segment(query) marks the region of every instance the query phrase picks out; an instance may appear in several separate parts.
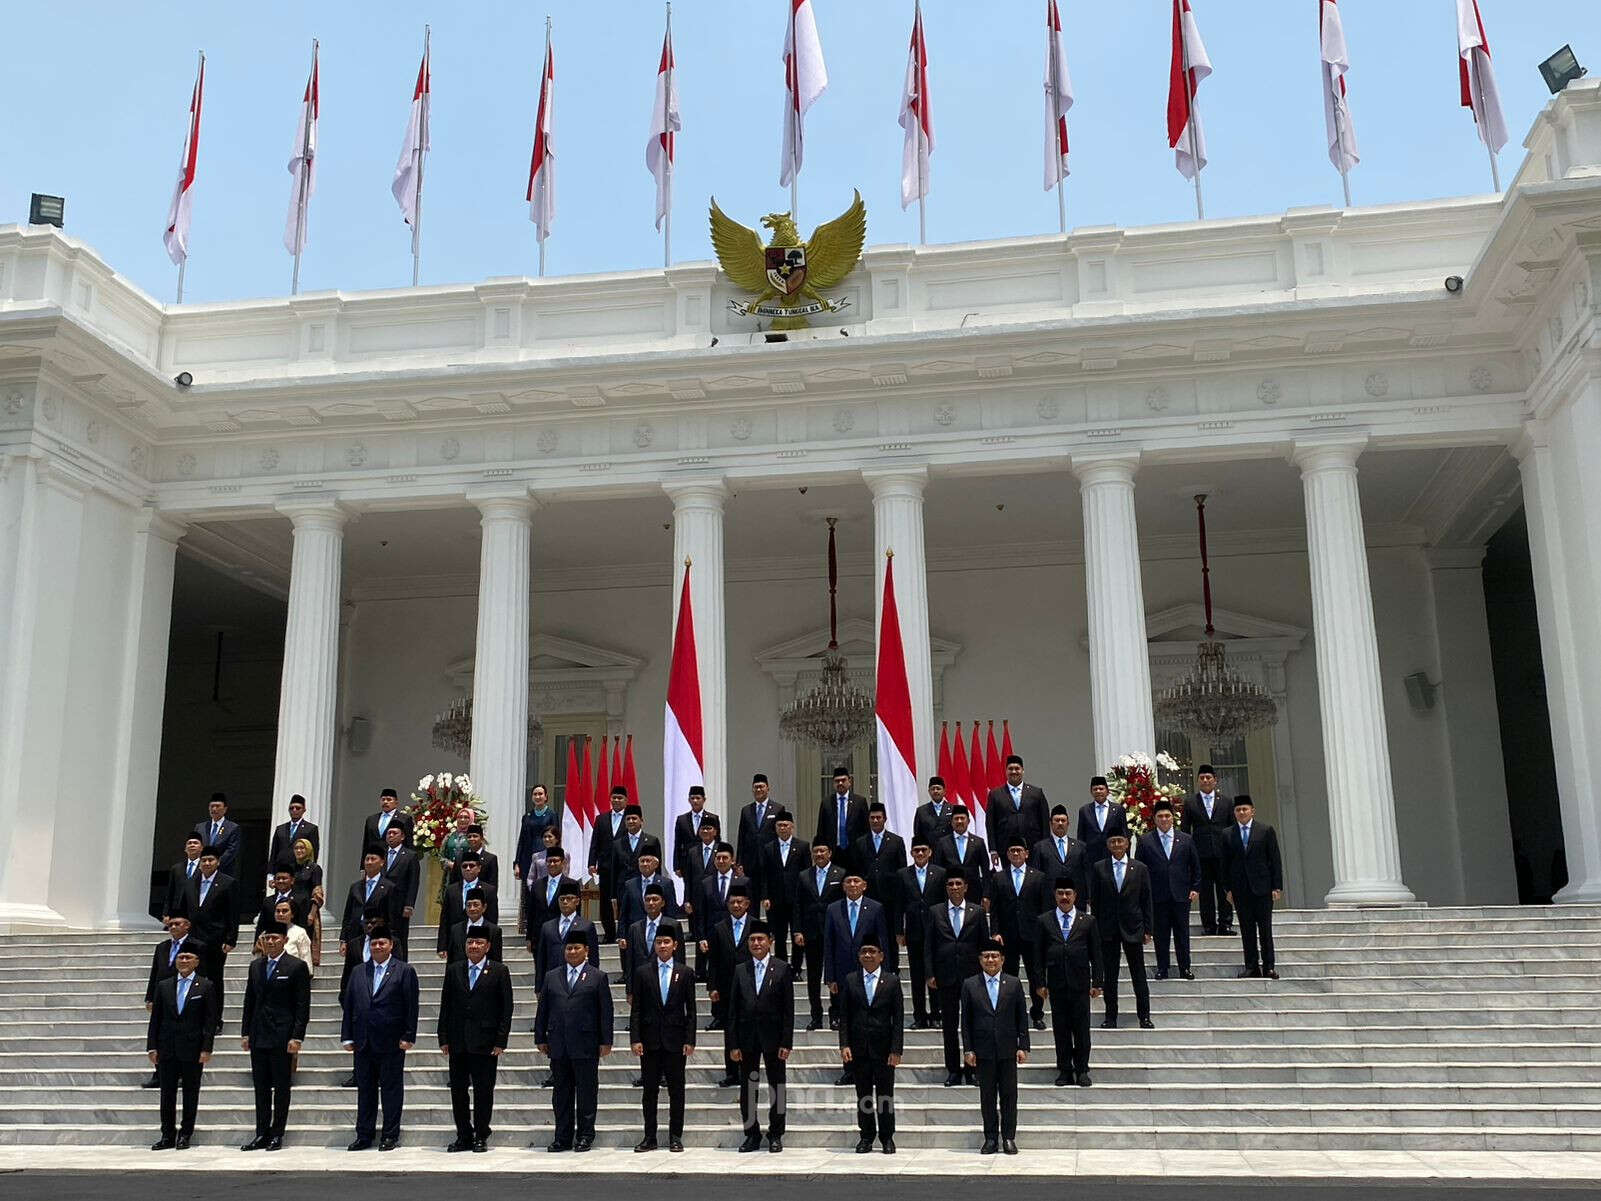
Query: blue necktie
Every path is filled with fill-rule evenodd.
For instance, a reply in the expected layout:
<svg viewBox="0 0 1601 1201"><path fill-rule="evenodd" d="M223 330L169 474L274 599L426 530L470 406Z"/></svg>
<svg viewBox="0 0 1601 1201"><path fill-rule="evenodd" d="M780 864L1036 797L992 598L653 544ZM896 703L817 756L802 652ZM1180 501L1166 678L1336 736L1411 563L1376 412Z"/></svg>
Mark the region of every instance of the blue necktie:
<svg viewBox="0 0 1601 1201"><path fill-rule="evenodd" d="M1061 838L1056 838L1059 859L1065 862L1065 839Z"/></svg>
<svg viewBox="0 0 1601 1201"><path fill-rule="evenodd" d="M816 886L820 897L824 890L824 883L826 876L826 869L817 869L817 882Z"/></svg>
<svg viewBox="0 0 1601 1201"><path fill-rule="evenodd" d="M762 988L766 968L765 964L765 960L758 960L755 964L755 991L759 994Z"/></svg>
<svg viewBox="0 0 1601 1201"><path fill-rule="evenodd" d="M177 1009L179 1014L183 1014L192 977L180 977L177 989Z"/></svg>
<svg viewBox="0 0 1601 1201"><path fill-rule="evenodd" d="M744 918L740 918L735 921L732 928L734 942L737 948L742 940L743 933Z"/></svg>
<svg viewBox="0 0 1601 1201"><path fill-rule="evenodd" d="M175 966L175 961L182 944L181 942L174 942L169 957L169 967Z"/></svg>
<svg viewBox="0 0 1601 1201"><path fill-rule="evenodd" d="M654 920L650 920L647 926L646 946L653 949L655 943L657 922Z"/></svg>
<svg viewBox="0 0 1601 1201"><path fill-rule="evenodd" d="M568 975L568 983L569 991L575 988L578 978L579 973L577 968L570 968Z"/></svg>
<svg viewBox="0 0 1601 1201"><path fill-rule="evenodd" d="M859 901L853 901L850 903L849 916L849 923L851 932L854 937L857 928L859 913Z"/></svg>
<svg viewBox="0 0 1601 1201"><path fill-rule="evenodd" d="M1023 878L1023 869L1014 867L1013 871L1014 895L1020 895Z"/></svg>
<svg viewBox="0 0 1601 1201"><path fill-rule="evenodd" d="M212 842L215 843L220 836L221 822L214 822L212 829Z"/></svg>
<svg viewBox="0 0 1601 1201"><path fill-rule="evenodd" d="M366 888L365 899L370 901L373 892L376 884L376 877L368 877L366 884Z"/></svg>
<svg viewBox="0 0 1601 1201"><path fill-rule="evenodd" d="M1021 796L1020 788L1012 791L1012 797L1014 805L1014 812L1020 812Z"/></svg>
<svg viewBox="0 0 1601 1201"><path fill-rule="evenodd" d="M1113 864L1116 887L1120 890L1123 884L1124 870L1124 863L1120 860L1114 860Z"/></svg>
<svg viewBox="0 0 1601 1201"><path fill-rule="evenodd" d="M836 803L838 822L838 844L844 847L846 840L846 827L848 808L848 799L843 797L836 797Z"/></svg>
<svg viewBox="0 0 1601 1201"><path fill-rule="evenodd" d="M212 885L212 880L203 877L199 890L199 900L202 905L205 903L209 890Z"/></svg>
<svg viewBox="0 0 1601 1201"><path fill-rule="evenodd" d="M1241 826L1242 846L1242 850L1248 849L1250 834L1250 829L1249 825Z"/></svg>
<svg viewBox="0 0 1601 1201"><path fill-rule="evenodd" d="M265 977L267 981L271 981L275 976L277 960L273 959L267 959L265 966Z"/></svg>
<svg viewBox="0 0 1601 1201"><path fill-rule="evenodd" d="M556 893L558 885L558 878L550 878L547 887L547 905L553 903Z"/></svg>
<svg viewBox="0 0 1601 1201"><path fill-rule="evenodd" d="M951 909L951 922L954 935L959 936L961 931L963 915L963 910L959 907L953 906Z"/></svg>
<svg viewBox="0 0 1601 1201"><path fill-rule="evenodd" d="M477 964L472 964L469 970L469 992L475 988L481 970L481 966Z"/></svg>
<svg viewBox="0 0 1601 1201"><path fill-rule="evenodd" d="M871 1005L876 991L877 973L868 973L864 978L864 988L867 1000Z"/></svg>
<svg viewBox="0 0 1601 1201"><path fill-rule="evenodd" d="M667 1003L671 979L671 964L664 962L660 965L659 974L661 999L664 1005Z"/></svg>
<svg viewBox="0 0 1601 1201"><path fill-rule="evenodd" d="M391 848L388 853L387 860L386 869L392 869L394 863L396 858L397 852L397 848Z"/></svg>
<svg viewBox="0 0 1601 1201"><path fill-rule="evenodd" d="M993 1009L998 1007L998 977L994 976L986 977L988 994L992 1008Z"/></svg>
<svg viewBox="0 0 1601 1201"><path fill-rule="evenodd" d="M882 847L882 833L875 833L873 837L875 852L880 852Z"/></svg>
<svg viewBox="0 0 1601 1201"><path fill-rule="evenodd" d="M1071 914L1058 910L1059 919L1062 931L1064 941L1066 941L1070 934L1072 922Z"/></svg>
<svg viewBox="0 0 1601 1201"><path fill-rule="evenodd" d="M391 815L388 811L381 813L378 826L381 839L385 835L391 819Z"/></svg>
<svg viewBox="0 0 1601 1201"><path fill-rule="evenodd" d="M385 972L385 968L381 966L375 966L373 974L373 979L372 994L375 995L381 986Z"/></svg>
<svg viewBox="0 0 1601 1201"><path fill-rule="evenodd" d="M955 840L959 860L965 860L966 835L958 835Z"/></svg>
<svg viewBox="0 0 1601 1201"><path fill-rule="evenodd" d="M1172 842L1170 833L1163 833L1161 837L1164 850L1164 856L1171 859L1171 850Z"/></svg>
<svg viewBox="0 0 1601 1201"><path fill-rule="evenodd" d="M186 871L186 879L193 879L197 864L196 861L189 861Z"/></svg>

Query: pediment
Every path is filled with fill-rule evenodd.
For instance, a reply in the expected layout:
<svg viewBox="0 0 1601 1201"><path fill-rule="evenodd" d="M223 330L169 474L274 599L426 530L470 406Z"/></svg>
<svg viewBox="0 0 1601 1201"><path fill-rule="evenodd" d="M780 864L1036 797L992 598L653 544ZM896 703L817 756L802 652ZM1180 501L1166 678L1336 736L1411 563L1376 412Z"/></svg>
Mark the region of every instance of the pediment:
<svg viewBox="0 0 1601 1201"><path fill-rule="evenodd" d="M1214 636L1223 641L1242 640L1287 639L1298 645L1306 638L1307 631L1300 627L1214 607L1213 614ZM1153 643L1196 642L1205 636L1205 612L1202 603L1188 602L1146 615L1147 640Z"/></svg>

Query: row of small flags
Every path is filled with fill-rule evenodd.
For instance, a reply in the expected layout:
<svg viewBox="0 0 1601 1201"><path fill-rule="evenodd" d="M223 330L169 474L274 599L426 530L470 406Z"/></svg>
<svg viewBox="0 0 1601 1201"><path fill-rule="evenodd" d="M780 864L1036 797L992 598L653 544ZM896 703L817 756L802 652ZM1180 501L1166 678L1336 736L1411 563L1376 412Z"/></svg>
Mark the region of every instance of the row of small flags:
<svg viewBox="0 0 1601 1201"><path fill-rule="evenodd" d="M591 835L596 821L610 811L611 787L619 784L626 788L631 804L640 802L633 753L633 734L612 739L602 735L597 749L590 737L583 737L581 753L578 739L568 739L560 839L574 874L580 877L586 867Z"/></svg>
<svg viewBox="0 0 1601 1201"><path fill-rule="evenodd" d="M945 783L947 798L953 803L964 803L972 813L971 830L981 837L987 838L986 804L989 792L1006 784L1004 763L1014 752L1008 720L1003 719L1002 737L998 745L993 720L987 721L987 737L981 747L979 720L972 721L970 751L963 737L961 722L957 722L952 737L948 721L941 724L938 771Z"/></svg>
<svg viewBox="0 0 1601 1201"><path fill-rule="evenodd" d="M1167 103L1167 137L1179 172L1195 184L1198 216L1204 216L1199 177L1207 162L1205 135L1199 112L1198 90L1212 70L1191 0L1173 0L1172 46ZM785 92L779 184L791 188L792 207L798 207L798 180L804 160L804 116L827 89L828 76L812 0L785 0L787 16L782 60ZM927 44L919 1L914 10L899 122L904 132L901 191L903 209L916 200L921 208L931 189L931 160L935 144ZM1479 137L1489 151L1495 187L1500 190L1495 157L1508 139L1478 0L1456 0L1460 103L1472 111ZM1349 194L1349 172L1360 160L1349 103L1350 56L1336 0L1318 0L1320 55L1328 153ZM664 234L664 257L670 262L671 190L678 135L681 131L669 4L644 161L656 185L656 225ZM1074 97L1057 0L1046 0L1045 188L1058 190L1061 230L1067 229L1063 185L1071 170L1068 116ZM420 225L431 94L427 33L392 189L412 238L414 283L420 258ZM526 194L542 258L555 218L554 58L549 19ZM293 288L298 288L298 263L307 239L309 206L315 187L319 109L316 42L288 169L294 181L284 243L297 262ZM202 54L192 94L188 127L165 232L167 253L180 269L179 300L187 257L202 116L205 62Z"/></svg>

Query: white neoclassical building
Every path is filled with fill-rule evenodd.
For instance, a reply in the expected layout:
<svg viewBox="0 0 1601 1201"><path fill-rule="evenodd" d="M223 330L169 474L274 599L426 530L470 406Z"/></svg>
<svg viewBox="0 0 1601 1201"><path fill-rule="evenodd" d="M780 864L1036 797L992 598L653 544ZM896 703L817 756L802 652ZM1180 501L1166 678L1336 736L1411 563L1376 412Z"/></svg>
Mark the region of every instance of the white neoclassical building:
<svg viewBox="0 0 1601 1201"><path fill-rule="evenodd" d="M757 769L808 819L827 764L778 738L780 709L813 679L828 638L823 519L839 518L841 642L858 680L870 680L882 551L894 549L923 775L932 770L941 722L1003 720L1051 799L1079 803L1090 775L1118 753L1163 744L1212 761L1280 828L1298 905L1601 898L1601 106L1601 83L1581 82L1552 101L1528 137L1526 160L1504 195L929 247L873 246L843 289L853 304L834 322L776 344L726 306L735 294L708 262L629 273L177 306L156 303L79 242L49 227L0 227L0 926L143 924L158 879L213 788L228 791L258 860L291 792L309 797L336 888L354 871L360 826L381 787L467 766L492 810L491 843L508 854L530 775L557 785L569 738L631 733L650 825L660 823L661 721L678 573L692 559L712 809L732 811ZM1151 692L1189 668L1202 622L1192 497L1207 494L1217 623L1233 667L1271 692L1277 724L1221 747L1154 725ZM431 748L434 717L465 692L477 709L470 765Z"/></svg>

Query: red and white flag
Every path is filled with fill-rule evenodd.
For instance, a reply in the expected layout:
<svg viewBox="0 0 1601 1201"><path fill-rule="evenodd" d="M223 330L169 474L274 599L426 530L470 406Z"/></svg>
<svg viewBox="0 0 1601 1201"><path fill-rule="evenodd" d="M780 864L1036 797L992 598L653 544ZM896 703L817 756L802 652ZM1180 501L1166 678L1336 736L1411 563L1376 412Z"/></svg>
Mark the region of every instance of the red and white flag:
<svg viewBox="0 0 1601 1201"><path fill-rule="evenodd" d="M783 152L779 184L786 187L799 174L803 159L803 127L805 113L826 88L828 79L811 0L790 0L790 16L787 24L783 58L786 86Z"/></svg>
<svg viewBox="0 0 1601 1201"><path fill-rule="evenodd" d="M972 727L971 748L965 777L966 793L965 801L972 813L971 831L987 841L987 796L989 788L980 740L979 723L975 720Z"/></svg>
<svg viewBox="0 0 1601 1201"><path fill-rule="evenodd" d="M303 97L292 156L288 163L288 170L294 180L283 243L290 254L299 254L306 245L309 204L315 189L319 103L318 52L315 42L312 67Z"/></svg>
<svg viewBox="0 0 1601 1201"><path fill-rule="evenodd" d="M580 764L577 751L577 739L569 738L568 743L568 760L562 810L560 841L570 864L586 854L588 840L584 827L588 809L588 798L583 795L583 768ZM531 878L524 883L531 887L535 881Z"/></svg>
<svg viewBox="0 0 1601 1201"><path fill-rule="evenodd" d="M536 226L536 239L542 242L548 238L556 212L553 137L553 48L547 35L546 53L543 67L526 198L529 204L530 219Z"/></svg>
<svg viewBox="0 0 1601 1201"><path fill-rule="evenodd" d="M915 200L926 197L930 189L930 158L934 148L934 136L930 104L927 48L919 3L915 9L899 122L905 132L901 186L902 208L906 208Z"/></svg>
<svg viewBox="0 0 1601 1201"><path fill-rule="evenodd" d="M886 559L877 654L875 709L877 733L877 767L878 799L884 804L889 828L910 836L919 799L913 713L894 584L892 556Z"/></svg>
<svg viewBox="0 0 1601 1201"><path fill-rule="evenodd" d="M682 128L675 78L675 65L670 24L664 37L656 82L650 133L646 149L646 164L656 183L655 227L659 232L671 209L671 187L675 158L676 133Z"/></svg>
<svg viewBox="0 0 1601 1201"><path fill-rule="evenodd" d="M196 177L204 82L204 55L201 53L198 71L192 94L190 117L178 174L167 220L164 241L169 257L174 264L182 264L186 261L192 208L192 188Z"/></svg>
<svg viewBox="0 0 1601 1201"><path fill-rule="evenodd" d="M1342 22L1336 0L1320 0L1320 40L1328 154L1334 167L1344 175L1360 161L1356 137L1347 100L1346 74L1351 66Z"/></svg>
<svg viewBox="0 0 1601 1201"><path fill-rule="evenodd" d="M1204 130L1193 100L1200 83L1213 72L1192 11L1190 0L1174 0L1173 21L1173 38L1167 116L1169 144L1175 150L1177 170L1187 179L1191 179L1208 164Z"/></svg>
<svg viewBox="0 0 1601 1201"><path fill-rule="evenodd" d="M665 710L664 743L664 863L670 866L675 860L675 829L677 815L689 812L688 795L691 786L704 786L703 717L691 596L690 567L685 565L673 643Z"/></svg>
<svg viewBox="0 0 1601 1201"><path fill-rule="evenodd" d="M1047 0L1047 50L1044 87L1045 97L1045 161L1044 190L1049 191L1069 176L1069 139L1067 114L1075 101L1062 36L1062 28L1056 0Z"/></svg>
<svg viewBox="0 0 1601 1201"><path fill-rule="evenodd" d="M1461 94L1461 105L1472 110L1480 138L1493 154L1498 153L1509 138L1491 62L1491 54L1477 0L1457 0L1457 16Z"/></svg>
<svg viewBox="0 0 1601 1201"><path fill-rule="evenodd" d="M406 130L393 178L391 190L407 224L415 229L424 167L424 158L429 149L429 109L431 94L429 39L425 33L425 47L415 84Z"/></svg>
<svg viewBox="0 0 1601 1201"><path fill-rule="evenodd" d="M949 739L949 722L942 722L940 742L938 750L936 773L946 784L947 792L950 788L950 780L953 773L953 761ZM958 740L960 735L958 729Z"/></svg>

